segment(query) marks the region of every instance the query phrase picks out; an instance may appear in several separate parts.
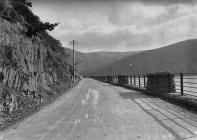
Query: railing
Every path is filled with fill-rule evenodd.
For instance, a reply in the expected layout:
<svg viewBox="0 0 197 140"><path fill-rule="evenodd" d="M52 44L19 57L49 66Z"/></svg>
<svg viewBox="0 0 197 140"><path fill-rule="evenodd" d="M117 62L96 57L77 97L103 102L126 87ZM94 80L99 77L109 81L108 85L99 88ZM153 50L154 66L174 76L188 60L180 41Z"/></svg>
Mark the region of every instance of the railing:
<svg viewBox="0 0 197 140"><path fill-rule="evenodd" d="M182 73L178 74L174 74L174 79L175 89L174 93L178 93L182 95L187 95L196 96L197 98L197 74L185 74ZM123 84L129 86L135 87L137 88L141 88L146 90L147 86L147 75L132 75L126 76L128 75L122 75L124 81ZM117 84L117 85L120 84L120 81L118 80L119 76L95 76L97 77L93 77L93 78L110 83ZM110 82L109 80L110 78Z"/></svg>
<svg viewBox="0 0 197 140"><path fill-rule="evenodd" d="M182 95L186 95L197 96L197 74L184 74L180 73L179 75L175 75L174 81L176 86L176 92L181 94Z"/></svg>
<svg viewBox="0 0 197 140"><path fill-rule="evenodd" d="M128 85L135 87L144 88L146 88L147 84L147 79L146 75L133 75L129 76L129 81Z"/></svg>

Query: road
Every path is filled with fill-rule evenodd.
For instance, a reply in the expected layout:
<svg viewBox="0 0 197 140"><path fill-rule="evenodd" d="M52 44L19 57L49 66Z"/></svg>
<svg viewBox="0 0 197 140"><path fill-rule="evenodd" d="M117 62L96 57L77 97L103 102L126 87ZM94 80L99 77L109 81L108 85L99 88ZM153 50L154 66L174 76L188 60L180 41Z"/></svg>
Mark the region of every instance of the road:
<svg viewBox="0 0 197 140"><path fill-rule="evenodd" d="M83 79L77 86L62 96L53 103L47 106L37 113L18 124L10 129L0 133L0 140L184 140L197 140L197 114L188 111L180 107L167 102L160 99L148 96L141 93L120 87L113 86L109 84L103 83L90 79Z"/></svg>

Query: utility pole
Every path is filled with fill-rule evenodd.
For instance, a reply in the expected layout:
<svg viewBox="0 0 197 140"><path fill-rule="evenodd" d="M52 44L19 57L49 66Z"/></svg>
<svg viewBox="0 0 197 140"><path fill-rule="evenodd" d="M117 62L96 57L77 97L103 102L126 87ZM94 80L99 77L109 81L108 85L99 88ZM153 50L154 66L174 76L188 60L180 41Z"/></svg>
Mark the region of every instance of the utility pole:
<svg viewBox="0 0 197 140"><path fill-rule="evenodd" d="M70 44L72 44L73 48L73 82L75 82L75 46L78 42L76 40L72 40L71 42L70 40Z"/></svg>

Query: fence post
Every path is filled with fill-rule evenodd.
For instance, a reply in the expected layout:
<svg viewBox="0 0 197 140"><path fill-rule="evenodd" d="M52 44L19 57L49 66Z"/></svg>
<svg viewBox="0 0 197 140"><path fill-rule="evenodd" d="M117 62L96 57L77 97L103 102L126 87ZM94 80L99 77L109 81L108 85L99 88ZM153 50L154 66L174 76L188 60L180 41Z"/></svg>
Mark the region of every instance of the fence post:
<svg viewBox="0 0 197 140"><path fill-rule="evenodd" d="M129 85L129 76L127 74L126 79L127 85Z"/></svg>
<svg viewBox="0 0 197 140"><path fill-rule="evenodd" d="M146 86L146 76L144 74L144 89Z"/></svg>
<svg viewBox="0 0 197 140"><path fill-rule="evenodd" d="M180 83L181 95L185 94L184 93L183 86L183 75L184 74L180 73Z"/></svg>
<svg viewBox="0 0 197 140"><path fill-rule="evenodd" d="M140 75L138 75L139 87L141 87L141 84Z"/></svg>
<svg viewBox="0 0 197 140"><path fill-rule="evenodd" d="M136 86L136 76L134 74L134 86Z"/></svg>

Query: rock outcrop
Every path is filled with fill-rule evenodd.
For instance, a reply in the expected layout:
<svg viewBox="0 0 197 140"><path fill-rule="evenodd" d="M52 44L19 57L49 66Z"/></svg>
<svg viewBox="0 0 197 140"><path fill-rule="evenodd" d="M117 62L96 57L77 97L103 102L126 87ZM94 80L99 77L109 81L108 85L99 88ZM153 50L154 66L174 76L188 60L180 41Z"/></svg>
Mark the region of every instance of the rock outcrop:
<svg viewBox="0 0 197 140"><path fill-rule="evenodd" d="M52 86L62 84L70 85L71 81L70 65L66 61L66 57L63 50L62 46L56 46L50 42L50 38L54 39L49 35L46 32L32 38L27 37L24 32L28 29L20 22L12 22L4 18L0 17L0 110L1 114L9 114L17 110L23 109L25 107L29 107L38 105L43 103L48 100L53 92Z"/></svg>

